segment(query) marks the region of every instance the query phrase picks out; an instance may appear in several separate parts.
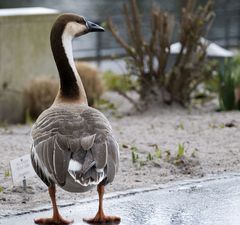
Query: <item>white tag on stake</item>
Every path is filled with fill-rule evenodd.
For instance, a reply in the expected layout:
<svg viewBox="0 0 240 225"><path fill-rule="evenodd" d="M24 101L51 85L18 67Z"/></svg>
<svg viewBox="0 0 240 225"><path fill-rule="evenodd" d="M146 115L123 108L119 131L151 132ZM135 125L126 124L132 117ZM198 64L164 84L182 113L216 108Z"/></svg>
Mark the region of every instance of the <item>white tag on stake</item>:
<svg viewBox="0 0 240 225"><path fill-rule="evenodd" d="M31 161L30 154L29 154L10 161L10 165L11 169L13 183L16 185L17 183L22 182L28 178L30 178L36 175L36 174L32 166Z"/></svg>

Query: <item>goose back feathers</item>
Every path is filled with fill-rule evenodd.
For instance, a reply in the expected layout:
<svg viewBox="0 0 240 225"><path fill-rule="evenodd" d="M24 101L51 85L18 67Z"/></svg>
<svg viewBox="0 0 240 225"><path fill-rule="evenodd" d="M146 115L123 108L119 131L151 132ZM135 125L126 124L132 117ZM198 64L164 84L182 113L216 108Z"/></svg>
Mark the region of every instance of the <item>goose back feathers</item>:
<svg viewBox="0 0 240 225"><path fill-rule="evenodd" d="M36 172L46 185L50 185L56 183L65 190L71 192L83 192L88 190L92 187L102 182L106 184L113 181L116 172L118 168L119 154L118 144L112 135L112 130L108 121L102 113L92 108L85 105L68 105L61 104L51 107L42 113L34 125L32 131L33 143L31 155L33 165Z"/></svg>

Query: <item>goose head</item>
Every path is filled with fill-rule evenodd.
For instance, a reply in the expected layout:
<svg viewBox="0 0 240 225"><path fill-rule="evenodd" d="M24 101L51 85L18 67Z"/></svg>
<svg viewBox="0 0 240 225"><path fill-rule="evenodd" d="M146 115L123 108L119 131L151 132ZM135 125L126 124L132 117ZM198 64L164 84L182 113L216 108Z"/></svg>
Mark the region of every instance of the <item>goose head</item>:
<svg viewBox="0 0 240 225"><path fill-rule="evenodd" d="M60 34L64 34L72 38L72 39L80 36L87 33L92 32L103 32L104 30L105 29L95 23L92 22L87 20L85 17L74 14L64 14L60 16L59 16L53 26L52 32Z"/></svg>

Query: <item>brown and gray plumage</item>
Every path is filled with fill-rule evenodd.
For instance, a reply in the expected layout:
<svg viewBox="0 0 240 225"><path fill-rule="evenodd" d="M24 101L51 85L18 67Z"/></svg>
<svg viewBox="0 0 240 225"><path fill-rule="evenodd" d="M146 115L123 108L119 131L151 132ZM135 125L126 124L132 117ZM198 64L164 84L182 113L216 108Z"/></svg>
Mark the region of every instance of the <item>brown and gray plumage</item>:
<svg viewBox="0 0 240 225"><path fill-rule="evenodd" d="M53 26L51 33L51 45L54 58L58 69L60 80L60 86L59 91L52 106L41 114L33 126L31 134L33 139L33 143L31 151L32 164L37 174L48 187L53 206L53 218L34 220L38 224L69 224L71 221L64 220L60 215L56 206L55 195L55 183L63 189L70 192L85 192L97 185L99 196L99 210L97 214L93 219L84 220L89 223L110 222L119 222L121 218L105 216L102 207L102 198L105 184L112 182L118 169L119 159L119 147L112 133L112 129L106 117L99 111L88 106L85 91L73 61L71 41L75 37L77 37L89 32L100 31L104 29L93 23L88 21L83 17L72 14L62 14L56 21Z"/></svg>

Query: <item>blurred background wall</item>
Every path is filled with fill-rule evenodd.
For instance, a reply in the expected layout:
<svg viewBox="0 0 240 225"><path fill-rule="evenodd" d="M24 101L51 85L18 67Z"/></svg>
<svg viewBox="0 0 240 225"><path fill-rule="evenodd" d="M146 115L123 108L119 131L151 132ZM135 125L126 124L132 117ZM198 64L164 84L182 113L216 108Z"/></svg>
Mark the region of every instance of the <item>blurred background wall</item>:
<svg viewBox="0 0 240 225"><path fill-rule="evenodd" d="M39 6L57 9L63 12L74 12L85 16L93 20L101 22L105 21L108 17L112 17L115 24L118 24L120 31L124 33L124 22L122 18L122 6L124 2L129 2L126 0L120 0L112 2L108 0L93 0L89 1L83 0L44 0L40 1L36 0L0 0L0 8L31 7ZM215 0L215 9L216 17L207 38L224 47L234 47L239 46L240 42L240 1L236 0ZM101 34L101 39L97 40L96 33L91 40L86 36L81 38L81 42L77 40L74 45L75 58L84 57L96 55L96 45L99 45L101 49L100 53L101 55L120 54L124 52L119 46L108 32L106 32ZM159 5L163 10L167 10L175 15L177 22L182 7L185 5L186 0L139 0L138 2L141 10L145 17L144 32L147 37L148 33L149 21L147 12L149 12L152 5ZM173 42L177 39L178 32L176 28L175 31ZM206 0L197 0L200 4L206 2Z"/></svg>
<svg viewBox="0 0 240 225"><path fill-rule="evenodd" d="M13 10L9 11L0 9L0 121L4 121L16 123L17 122L22 122L24 118L23 103L23 90L25 86L33 77L48 74L56 75L57 71L51 53L49 39L49 34L53 22L58 14L55 10L36 9L34 10Z"/></svg>
<svg viewBox="0 0 240 225"><path fill-rule="evenodd" d="M0 17L0 104L0 121L15 122L21 122L23 117L22 102L22 87L33 77L44 75L56 75L57 74L50 50L49 39L49 33L53 22L58 14L46 15ZM86 16L90 20L100 23L104 23L109 16L118 27L120 32L125 36L125 25L122 14L122 7L124 2L128 2L128 0L119 0L114 2L107 0L93 0L89 1L83 0L10 0L0 0L0 9L9 8L32 7L45 7L58 10L61 12L72 12ZM111 62L111 57L123 55L124 51L116 42L109 31L102 33L92 33L74 41L73 46L74 56L76 60L90 60L96 64L101 65L102 70L110 68L114 70L119 70L119 66ZM240 41L240 1L236 0L216 0L215 7L216 17L207 38L226 48L238 48ZM176 22L172 41L175 42L178 38L179 16L181 12L181 8L185 5L186 0L157 0L153 1L147 0L138 0L139 6L144 19L143 32L146 38L149 36L149 30L150 24L148 12L151 12L150 8L157 5L163 10L167 10L173 14ZM199 0L198 3L205 3L207 0ZM119 64L123 63L120 60Z"/></svg>

